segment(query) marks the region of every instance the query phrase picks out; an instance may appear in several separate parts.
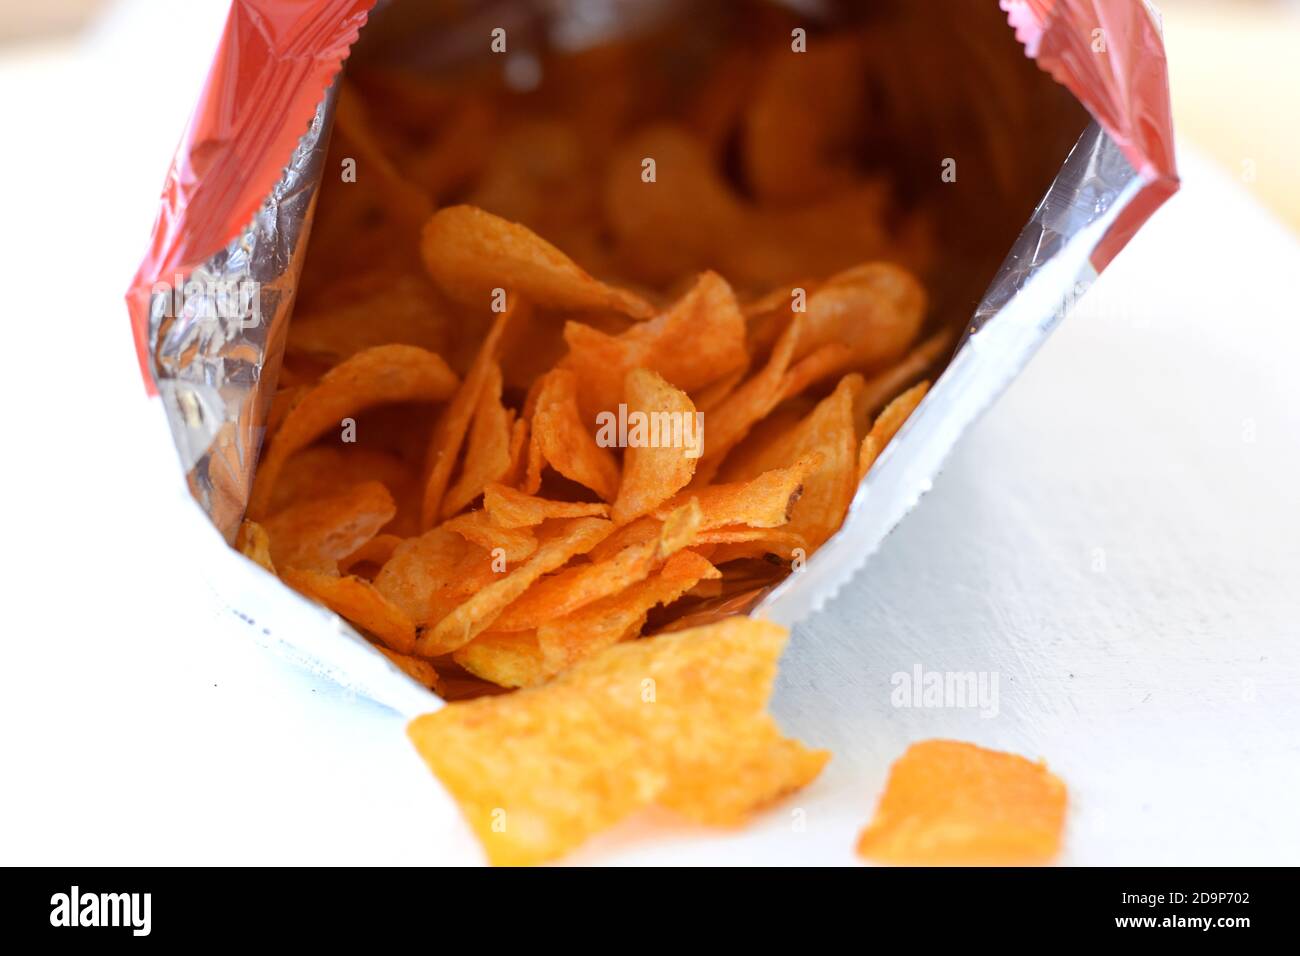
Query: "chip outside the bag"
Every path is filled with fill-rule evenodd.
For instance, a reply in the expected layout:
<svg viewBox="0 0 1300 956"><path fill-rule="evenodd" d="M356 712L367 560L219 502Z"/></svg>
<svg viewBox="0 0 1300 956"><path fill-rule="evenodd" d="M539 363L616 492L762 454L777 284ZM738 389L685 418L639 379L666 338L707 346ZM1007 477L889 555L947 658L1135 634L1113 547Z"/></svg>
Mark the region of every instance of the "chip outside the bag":
<svg viewBox="0 0 1300 956"><path fill-rule="evenodd" d="M656 804L702 822L733 825L752 811L814 780L829 756L783 736L765 709L786 637L785 630L766 622L736 616L711 626L613 645L544 685L507 695L454 703L411 722L407 732L422 757L457 802L492 864L525 866L557 858L622 819Z"/></svg>
<svg viewBox="0 0 1300 956"><path fill-rule="evenodd" d="M1048 863L1059 853L1067 806L1067 787L1044 763L954 740L929 740L912 744L891 768L884 792L871 823L861 832L857 847L859 855L879 862L906 865L1026 866Z"/></svg>

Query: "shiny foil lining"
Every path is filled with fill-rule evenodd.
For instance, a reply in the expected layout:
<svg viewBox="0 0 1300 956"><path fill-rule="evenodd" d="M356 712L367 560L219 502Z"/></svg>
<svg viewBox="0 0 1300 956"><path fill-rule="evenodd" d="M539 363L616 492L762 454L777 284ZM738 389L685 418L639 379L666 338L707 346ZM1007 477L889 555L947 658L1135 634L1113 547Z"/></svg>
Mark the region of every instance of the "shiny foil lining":
<svg viewBox="0 0 1300 956"><path fill-rule="evenodd" d="M320 104L278 182L253 219L235 240L188 275L163 284L151 294L149 333L155 380L192 495L224 536L232 541L247 501L266 416L280 362L329 139L334 99L332 87Z"/></svg>

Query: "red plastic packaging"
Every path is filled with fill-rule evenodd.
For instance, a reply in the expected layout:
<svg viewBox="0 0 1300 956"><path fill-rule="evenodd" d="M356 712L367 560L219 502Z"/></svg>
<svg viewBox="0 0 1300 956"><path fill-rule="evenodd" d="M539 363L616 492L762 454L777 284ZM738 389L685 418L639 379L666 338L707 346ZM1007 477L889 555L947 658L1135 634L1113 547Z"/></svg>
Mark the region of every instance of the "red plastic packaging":
<svg viewBox="0 0 1300 956"><path fill-rule="evenodd" d="M149 361L148 325L150 292L155 282L191 272L209 256L235 238L270 192L329 85L339 71L376 0L233 0L213 65L167 175L149 246L126 297L141 369L149 394L157 392Z"/></svg>

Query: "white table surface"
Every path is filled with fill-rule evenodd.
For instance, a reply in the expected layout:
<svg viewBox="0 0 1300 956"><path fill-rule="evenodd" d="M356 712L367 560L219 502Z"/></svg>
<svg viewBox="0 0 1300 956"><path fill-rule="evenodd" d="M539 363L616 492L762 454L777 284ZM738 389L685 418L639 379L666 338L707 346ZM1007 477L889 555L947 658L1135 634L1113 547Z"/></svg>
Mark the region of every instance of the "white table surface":
<svg viewBox="0 0 1300 956"><path fill-rule="evenodd" d="M787 730L836 754L815 785L736 832L713 832L652 815L625 824L570 857L573 863L847 863L891 763L912 740L951 736L1045 758L1071 787L1066 864L1300 863L1300 601L1300 245L1226 175L1184 150L1185 187L1106 273L1005 397L965 438L929 495L839 599L794 632L773 705ZM140 389L121 295L143 248L165 162L201 79L221 18L220 3L196 3L178 29L174 3L130 3L89 48L0 61L5 165L0 257L9 294L5 341L5 649L0 668L0 862L56 864L479 863L479 852L448 799L408 746L397 715L299 671L250 643L217 608L184 545L167 546L180 506L175 460ZM999 676L999 714L891 707L891 675L920 665L928 671L992 671ZM172 71L164 82L140 66L150 44Z"/></svg>

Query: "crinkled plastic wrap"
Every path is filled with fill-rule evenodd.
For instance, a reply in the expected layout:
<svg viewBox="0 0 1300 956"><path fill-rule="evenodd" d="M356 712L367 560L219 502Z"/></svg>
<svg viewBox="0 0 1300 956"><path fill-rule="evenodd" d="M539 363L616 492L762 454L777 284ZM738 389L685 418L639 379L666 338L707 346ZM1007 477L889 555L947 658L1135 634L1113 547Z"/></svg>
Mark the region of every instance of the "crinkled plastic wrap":
<svg viewBox="0 0 1300 956"><path fill-rule="evenodd" d="M842 528L803 568L770 591L733 597L712 612L754 611L790 625L813 613L845 585L926 491L961 433L1008 385L1091 281L1177 186L1166 67L1157 15L1143 0L880 0L885 65L898 80L883 87L874 122L893 131L901 176L922 176L920 188L937 189L939 157L967 157L990 175L948 193L949 222L940 222L955 279L936 293L944 307L972 317L955 354L927 397L863 482ZM192 496L223 537L232 538L246 504L304 255L332 119L332 83L350 52L358 58L394 56L393 36L425 55L457 55L504 17L531 24L569 49L634 26L650 15L681 16L690 5L606 0L490 3L448 27L445 4L390 3L373 12L374 0L234 0L214 66L168 176L150 247L126 297L145 384L166 415ZM394 668L341 619L300 597L214 537L205 563L210 581L256 638L311 669L404 711L429 710L437 701ZM787 5L813 18L836 18L838 3L791 0ZM420 16L441 6L438 35L421 44ZM1038 71L1018 55L1013 34Z"/></svg>

